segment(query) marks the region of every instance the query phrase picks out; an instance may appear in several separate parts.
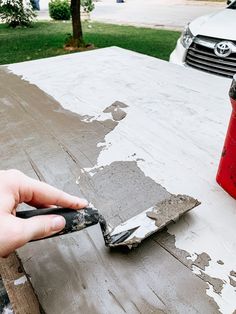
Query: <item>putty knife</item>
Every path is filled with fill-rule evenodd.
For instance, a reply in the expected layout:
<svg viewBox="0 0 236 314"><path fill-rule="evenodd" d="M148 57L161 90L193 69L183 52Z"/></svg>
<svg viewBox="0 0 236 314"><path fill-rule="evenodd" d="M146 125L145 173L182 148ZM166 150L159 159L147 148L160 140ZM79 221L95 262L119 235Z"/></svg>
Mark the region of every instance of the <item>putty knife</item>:
<svg viewBox="0 0 236 314"><path fill-rule="evenodd" d="M81 230L88 227L99 223L101 228L105 243L107 247L127 246L130 248L137 246L140 242L152 234L162 229L170 223L176 221L184 214L200 204L199 201L191 197L184 195L171 195L168 199L158 203L130 219L113 228L109 226L105 219L96 208L89 207L78 210L74 210L66 208L50 208L16 212L16 217L27 219L36 216L54 214L63 216L66 221L66 226L62 231L52 236L53 237Z"/></svg>

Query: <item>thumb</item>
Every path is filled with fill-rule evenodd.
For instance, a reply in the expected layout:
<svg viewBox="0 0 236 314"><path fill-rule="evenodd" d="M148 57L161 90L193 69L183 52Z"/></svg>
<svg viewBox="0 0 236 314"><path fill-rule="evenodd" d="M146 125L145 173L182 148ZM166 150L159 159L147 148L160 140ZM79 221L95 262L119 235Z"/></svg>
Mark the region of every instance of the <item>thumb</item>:
<svg viewBox="0 0 236 314"><path fill-rule="evenodd" d="M49 215L45 216L40 216L29 218L25 220L24 221L24 231L25 241L27 242L31 240L41 239L42 238L50 236L61 231L65 226L66 222L64 218L64 217L57 215Z"/></svg>
<svg viewBox="0 0 236 314"><path fill-rule="evenodd" d="M18 218L13 215L7 214L2 214L0 221L0 257L6 256L12 252L16 249L22 246L31 240L34 240L49 236L61 231L65 226L65 221L64 217L57 215L39 216L27 219Z"/></svg>

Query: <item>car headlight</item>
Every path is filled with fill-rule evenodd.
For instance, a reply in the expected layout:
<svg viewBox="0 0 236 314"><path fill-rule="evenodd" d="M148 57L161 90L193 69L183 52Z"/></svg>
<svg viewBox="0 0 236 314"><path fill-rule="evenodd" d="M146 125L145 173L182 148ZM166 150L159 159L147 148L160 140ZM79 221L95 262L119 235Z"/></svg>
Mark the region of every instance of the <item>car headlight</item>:
<svg viewBox="0 0 236 314"><path fill-rule="evenodd" d="M194 37L190 30L188 25L187 25L184 30L181 37L181 42L183 46L187 49L188 49L192 42Z"/></svg>

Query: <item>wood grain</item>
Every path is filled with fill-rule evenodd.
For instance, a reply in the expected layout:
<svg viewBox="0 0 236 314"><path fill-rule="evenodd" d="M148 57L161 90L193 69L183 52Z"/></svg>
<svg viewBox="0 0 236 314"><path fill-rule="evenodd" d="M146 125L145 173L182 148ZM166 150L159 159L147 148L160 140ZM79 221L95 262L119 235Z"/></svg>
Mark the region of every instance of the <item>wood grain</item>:
<svg viewBox="0 0 236 314"><path fill-rule="evenodd" d="M12 305L15 314L38 314L42 313L40 310L40 306L37 298L34 292L31 284L25 273L20 261L15 253L11 253L7 258L0 258L0 273L5 287Z"/></svg>

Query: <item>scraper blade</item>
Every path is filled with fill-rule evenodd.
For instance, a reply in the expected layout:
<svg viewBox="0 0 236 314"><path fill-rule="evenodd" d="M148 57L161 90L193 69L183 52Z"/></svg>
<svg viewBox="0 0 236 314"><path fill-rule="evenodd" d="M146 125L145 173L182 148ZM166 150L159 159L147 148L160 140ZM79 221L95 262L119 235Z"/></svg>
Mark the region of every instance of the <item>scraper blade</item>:
<svg viewBox="0 0 236 314"><path fill-rule="evenodd" d="M166 226L172 222L177 221L181 216L201 203L197 200L187 195L170 195L172 196L168 199L160 202L151 207L137 215L122 223L116 227L110 232L110 236L109 247L127 246L131 248L136 246L143 240L152 234L161 230Z"/></svg>

